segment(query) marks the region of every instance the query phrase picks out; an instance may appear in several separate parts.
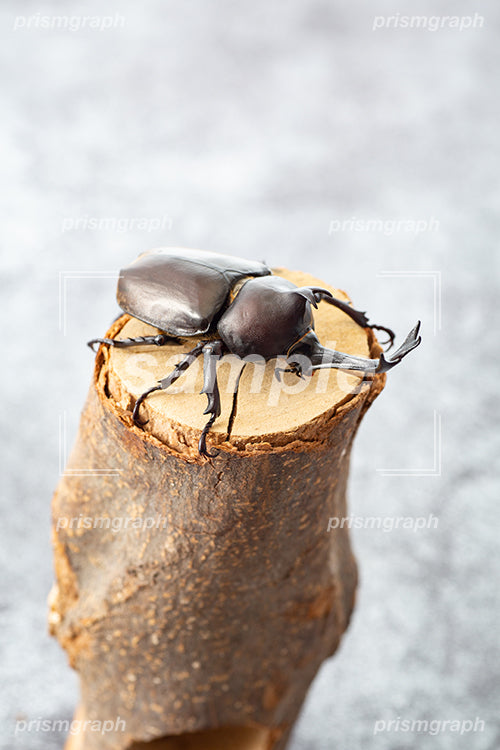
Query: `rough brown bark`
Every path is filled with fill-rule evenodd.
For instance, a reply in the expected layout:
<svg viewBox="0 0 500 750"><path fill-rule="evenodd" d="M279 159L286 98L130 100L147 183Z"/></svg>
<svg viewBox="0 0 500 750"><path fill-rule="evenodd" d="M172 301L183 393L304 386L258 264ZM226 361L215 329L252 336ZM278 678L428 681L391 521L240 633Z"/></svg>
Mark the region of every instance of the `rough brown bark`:
<svg viewBox="0 0 500 750"><path fill-rule="evenodd" d="M69 741L67 750L118 750L143 746L131 744L169 737L147 747L182 748L230 748L236 750L283 750L310 683L323 660L335 651L353 609L357 570L346 528L327 532L328 518L346 516L346 488L351 444L363 414L384 386L384 375L362 384L356 375L342 376L340 388L334 371L326 394L311 388L314 378L302 394L279 394L279 403L268 405L273 363L267 365L262 393L251 394L251 375L242 378L238 412L230 442L225 439L232 394L223 395L224 411L211 438L222 451L212 463L199 459L196 448L206 398L199 395L201 376L194 393L157 393L145 403L149 422L145 431L132 424L129 408L142 390L163 375L170 348L151 350L136 370L129 368L131 352L101 348L96 359L95 376L82 417L77 441L53 500L53 517L56 582L51 599L50 625L82 680L79 719L97 721L123 719L126 729L104 734L88 729ZM363 331L343 314L326 305L315 315L321 341L336 340L336 348L356 354L377 356L380 350L370 331ZM107 335L145 335L151 327L122 315ZM84 528L83 518L134 519L127 528ZM305 275L280 272L300 285L324 283ZM156 519L154 528L137 527L147 518ZM219 734L190 735L219 728Z"/></svg>

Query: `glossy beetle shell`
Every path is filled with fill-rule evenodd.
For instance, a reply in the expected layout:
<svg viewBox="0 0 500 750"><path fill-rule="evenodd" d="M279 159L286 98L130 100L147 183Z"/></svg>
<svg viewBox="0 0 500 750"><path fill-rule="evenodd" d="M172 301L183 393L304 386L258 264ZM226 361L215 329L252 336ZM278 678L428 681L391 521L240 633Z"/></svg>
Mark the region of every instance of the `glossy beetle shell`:
<svg viewBox="0 0 500 750"><path fill-rule="evenodd" d="M174 336L190 336L203 335L211 330L228 300L231 290L238 281L246 277L266 276L271 274L271 270L263 263L206 251L181 248L159 248L141 254L135 261L120 272L117 293L118 304L125 312Z"/></svg>

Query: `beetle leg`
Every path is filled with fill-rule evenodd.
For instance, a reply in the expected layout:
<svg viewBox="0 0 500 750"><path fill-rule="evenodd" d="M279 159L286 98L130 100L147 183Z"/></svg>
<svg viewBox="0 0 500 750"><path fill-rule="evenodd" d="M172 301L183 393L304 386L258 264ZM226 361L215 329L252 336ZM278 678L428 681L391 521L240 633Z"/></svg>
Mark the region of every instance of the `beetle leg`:
<svg viewBox="0 0 500 750"><path fill-rule="evenodd" d="M395 333L389 328L380 325L370 324L366 313L355 309L350 304L336 298L332 295L325 291L321 290L317 292L315 290L315 296L318 301L324 301L336 307L344 312L360 326L383 331L388 334L389 338L388 341L383 342L384 345L389 343L388 350L393 346L395 338Z"/></svg>
<svg viewBox="0 0 500 750"><path fill-rule="evenodd" d="M158 385L154 386L139 396L135 404L133 412L133 420L137 426L142 426L148 422L139 419L139 410L141 405L147 396L151 393L158 390L164 390L174 383L202 352L206 342L200 342L191 350L184 357L175 367L173 371L169 375L158 382Z"/></svg>
<svg viewBox="0 0 500 750"><path fill-rule="evenodd" d="M241 377L245 368L247 363L244 363L237 377L235 385L235 389L233 395L233 400L231 413L228 421L227 434L227 441L231 436L233 426L237 411L237 401L239 388Z"/></svg>
<svg viewBox="0 0 500 750"><path fill-rule="evenodd" d="M138 399L136 400L133 411L133 419L134 423L138 426L143 426L148 423L149 420L139 420L139 410L141 405L148 395L153 392L161 389L161 385L157 385L152 387L140 395Z"/></svg>
<svg viewBox="0 0 500 750"><path fill-rule="evenodd" d="M388 345L386 352L391 349L394 344L395 334L393 330L387 327L379 325L371 324L368 327L372 329L384 331L389 336L388 340L381 342L381 345Z"/></svg>
<svg viewBox="0 0 500 750"><path fill-rule="evenodd" d="M152 336L147 336L122 339L96 338L86 343L95 352L94 345L97 344L105 344L119 348L144 345L151 345L162 346L171 343L179 342L177 338L168 336L164 334L159 334Z"/></svg>
<svg viewBox="0 0 500 750"><path fill-rule="evenodd" d="M206 393L208 402L204 414L210 414L210 417L203 429L200 437L198 446L200 455L204 456L208 458L217 456L220 451L216 450L211 452L207 450L206 441L208 433L216 419L221 413L221 408L220 395L217 380L217 362L222 352L223 346L223 342L219 340L207 343L203 346L204 362L204 381L201 393Z"/></svg>

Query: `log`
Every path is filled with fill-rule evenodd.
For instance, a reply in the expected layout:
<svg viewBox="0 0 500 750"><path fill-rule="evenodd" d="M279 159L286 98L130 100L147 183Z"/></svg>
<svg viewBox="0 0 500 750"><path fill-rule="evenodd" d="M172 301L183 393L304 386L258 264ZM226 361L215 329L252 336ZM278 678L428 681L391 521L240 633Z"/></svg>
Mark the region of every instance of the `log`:
<svg viewBox="0 0 500 750"><path fill-rule="evenodd" d="M221 452L210 462L199 457L196 443L205 422L201 367L192 367L171 389L151 394L140 413L150 420L143 430L133 424L130 412L139 394L172 369L172 362L193 345L192 338L166 347L128 350L99 347L92 383L75 445L52 502L56 581L51 596L50 626L81 678L81 704L75 716L81 731L70 736L66 750L122 750L129 748L283 750L311 682L323 660L333 654L349 622L354 603L357 573L346 527L327 532L329 518L346 516L346 486L352 441L364 413L384 386L384 374L364 381L357 375L323 369L304 382L289 374L280 387L271 362L259 369L247 366L241 380L232 434L228 437L228 421L240 362L230 357L218 366L223 410L208 438ZM381 350L371 330L358 327L350 318L327 304L315 311L316 329L322 343L352 354L377 357ZM112 326L106 337L145 336L157 330L124 314ZM345 300L347 295L306 274L279 269L275 271L299 285L323 286ZM98 732L99 722L115 722L112 730Z"/></svg>

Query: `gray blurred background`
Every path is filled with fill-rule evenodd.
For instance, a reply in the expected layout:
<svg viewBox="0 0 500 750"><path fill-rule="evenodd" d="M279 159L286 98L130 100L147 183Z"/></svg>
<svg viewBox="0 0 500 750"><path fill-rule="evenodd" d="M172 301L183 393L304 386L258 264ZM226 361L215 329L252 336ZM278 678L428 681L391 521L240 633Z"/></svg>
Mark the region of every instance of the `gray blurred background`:
<svg viewBox="0 0 500 750"><path fill-rule="evenodd" d="M419 530L354 529L352 537L362 576L355 616L338 654L323 667L311 691L289 750L498 749L498 587L497 520L499 451L498 357L498 261L499 6L491 2L385 2L348 4L333 0L178 2L4 2L0 12L3 85L1 110L3 379L1 592L2 748L62 748L64 738L57 732L14 733L16 719L70 718L78 696L77 681L57 644L46 635L46 598L53 579L50 540L50 498L76 430L94 361L84 342L103 333L117 311L114 295L116 271L144 249L164 244L219 250L308 271L345 290L373 321L393 326L400 340L419 317L423 320L423 346L390 375L387 388L366 417L356 441L350 480L350 511L356 515L438 517L438 528ZM398 719L484 721L484 729L469 734L377 731L374 722ZM469 28L393 28L403 15L443 16L482 16ZM72 16L72 28L42 26L58 15ZM98 16L102 28L79 27L82 15ZM417 233L412 223L427 222Z"/></svg>

